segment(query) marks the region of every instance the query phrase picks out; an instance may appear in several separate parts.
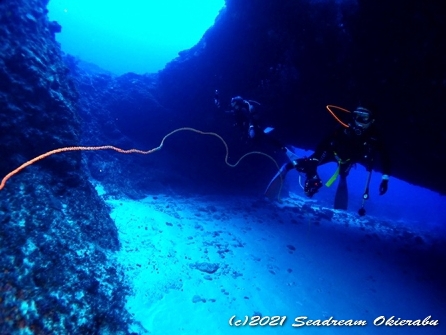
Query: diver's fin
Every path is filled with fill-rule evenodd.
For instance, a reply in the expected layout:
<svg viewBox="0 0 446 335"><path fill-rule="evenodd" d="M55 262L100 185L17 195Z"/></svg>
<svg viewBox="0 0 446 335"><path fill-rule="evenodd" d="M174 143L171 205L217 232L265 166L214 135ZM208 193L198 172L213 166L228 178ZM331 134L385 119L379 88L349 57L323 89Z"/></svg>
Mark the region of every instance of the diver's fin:
<svg viewBox="0 0 446 335"><path fill-rule="evenodd" d="M246 100L250 103L253 103L259 105L259 106L262 105L258 102L253 100Z"/></svg>
<svg viewBox="0 0 446 335"><path fill-rule="evenodd" d="M286 164L282 166L282 167L269 183L264 194L266 196L269 198L273 199L275 198L279 198L280 194L286 175L288 171L286 168Z"/></svg>
<svg viewBox="0 0 446 335"><path fill-rule="evenodd" d="M334 202L334 209L339 209L346 210L348 206L348 194L347 181L346 176L340 176Z"/></svg>
<svg viewBox="0 0 446 335"><path fill-rule="evenodd" d="M267 127L262 131L266 134L268 134L274 130L274 128L272 127Z"/></svg>
<svg viewBox="0 0 446 335"><path fill-rule="evenodd" d="M286 154L290 161L292 162L296 161L299 157L292 151L286 147L285 150L286 148Z"/></svg>

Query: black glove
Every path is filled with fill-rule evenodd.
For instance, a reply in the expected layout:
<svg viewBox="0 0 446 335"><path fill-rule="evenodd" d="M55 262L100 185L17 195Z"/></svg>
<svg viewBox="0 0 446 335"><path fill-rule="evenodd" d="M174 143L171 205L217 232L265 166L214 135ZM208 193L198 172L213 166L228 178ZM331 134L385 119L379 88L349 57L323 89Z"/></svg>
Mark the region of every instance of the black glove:
<svg viewBox="0 0 446 335"><path fill-rule="evenodd" d="M380 184L379 189L379 193L380 195L384 195L387 192L388 188L388 179L383 179Z"/></svg>

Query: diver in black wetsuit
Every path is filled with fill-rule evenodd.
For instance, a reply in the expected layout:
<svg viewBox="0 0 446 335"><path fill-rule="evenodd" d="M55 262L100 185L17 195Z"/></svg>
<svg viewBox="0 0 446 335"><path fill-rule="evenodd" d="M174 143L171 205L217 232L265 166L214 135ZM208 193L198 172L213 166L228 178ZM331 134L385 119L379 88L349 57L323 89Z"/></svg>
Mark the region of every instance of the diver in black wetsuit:
<svg viewBox="0 0 446 335"><path fill-rule="evenodd" d="M330 162L338 162L338 168L336 173L329 182L331 184L338 175L344 182L353 164L358 163L364 165L369 172L372 170L375 157L378 153L381 157L382 171L383 175L379 190L380 195L386 194L388 187L388 183L390 172L390 160L386 148L378 134L377 130L374 124L375 120L372 113L369 109L362 107L358 107L352 114L351 122L345 127L340 127L327 137L317 146L316 150L310 157L297 159L292 159L290 163L285 163L267 187L266 195L274 184L281 183L288 171L294 168L299 172L303 172L307 175L304 185L304 192L308 197L312 197L322 186L322 182L318 175L317 170L317 166ZM291 152L287 149L287 153Z"/></svg>
<svg viewBox="0 0 446 335"><path fill-rule="evenodd" d="M259 123L260 118L257 109L260 105L258 102L250 100L244 100L241 96L237 96L233 98L232 97L230 105L232 109L226 112L234 115L235 120L235 124L241 131L243 135L251 139L257 138L255 137L260 134L261 130Z"/></svg>
<svg viewBox="0 0 446 335"><path fill-rule="evenodd" d="M248 140L258 144L262 142L270 145L285 152L285 146L270 134L275 129L271 127L265 127L262 125L260 116L258 110L261 104L252 100L246 100L239 96L231 98L231 110L225 112L234 115L235 121L235 125L239 128L242 133L242 137L244 140Z"/></svg>
<svg viewBox="0 0 446 335"><path fill-rule="evenodd" d="M230 106L230 110L225 111L225 112L234 116L235 122L234 126L238 127L242 133L242 139L258 139L262 133L268 133L274 129L269 127L262 129L260 125L260 119L259 114L257 110L261 103L251 100L245 100L240 96L236 96L231 99ZM216 107L220 109L221 107L220 95L218 90L215 90L214 97L214 103Z"/></svg>

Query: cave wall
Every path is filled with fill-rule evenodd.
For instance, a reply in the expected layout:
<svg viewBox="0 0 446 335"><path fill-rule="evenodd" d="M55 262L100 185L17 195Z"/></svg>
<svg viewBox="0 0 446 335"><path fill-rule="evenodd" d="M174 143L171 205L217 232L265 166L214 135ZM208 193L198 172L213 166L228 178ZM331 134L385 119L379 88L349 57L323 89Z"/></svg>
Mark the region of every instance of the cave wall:
<svg viewBox="0 0 446 335"><path fill-rule="evenodd" d="M81 170L82 155L78 152L61 154L50 157L27 168L7 181L0 193L0 334L14 334L25 331L41 334L46 333L59 334L78 333L93 334L107 329L118 333L126 331L128 316L124 310L126 289L121 271L116 266L112 253L120 248L115 225L109 216L109 211L88 180L87 175ZM24 162L45 152L59 147L80 145L81 125L78 113L78 93L73 82L67 75L69 71L63 62L60 46L55 40L55 34L61 29L57 23L48 21L46 7L47 1L32 0L28 1L0 1L0 173L2 177ZM107 282L112 286L104 287Z"/></svg>
<svg viewBox="0 0 446 335"><path fill-rule="evenodd" d="M82 121L81 132L81 143L85 146L112 145L124 149L135 148L146 151L159 146L164 136L173 130L172 120L176 119L174 113L166 109L154 98L153 94L156 90L157 74L139 75L133 73L117 76L101 69L93 64L85 62L67 54L65 61L70 70L70 76L80 94L79 99L79 115ZM145 155L137 154L121 154L111 150L85 153L83 163L86 171L90 177L100 182L108 196L125 197L136 199L146 198L147 194L165 193L172 187L181 187L188 182L187 178L183 178L180 170L171 169L178 161L174 151L169 149Z"/></svg>
<svg viewBox="0 0 446 335"><path fill-rule="evenodd" d="M277 134L289 143L306 148L314 148L323 135L335 126L335 122L325 110L325 104L336 104L351 109L360 104L371 106L377 113L379 126L382 130L392 157L393 175L404 180L444 193L446 189L446 179L441 176L446 167L444 149L446 142L444 127L446 100L446 64L442 58L446 43L443 37L446 30L446 15L442 1L417 2L360 0L336 2L320 1L238 1L226 0L226 7L217 19L215 24L194 48L183 52L160 73L159 98L164 105L188 116L195 126L216 129L225 133L224 118L214 115L211 104L214 90L219 89L225 102L237 95L263 102L267 119L277 128Z"/></svg>
<svg viewBox="0 0 446 335"><path fill-rule="evenodd" d="M254 149L264 150L282 163L286 158L271 147L251 146L240 140L240 133L232 126L233 120L224 113L231 97L238 95L261 102L261 115L268 125L275 127L274 135L285 143L313 150L318 142L338 124L325 110L325 105L334 104L352 109L361 103L374 110L392 159L392 175L412 183L445 193L446 179L440 177L446 166L444 151L446 140L444 125L446 64L442 61L442 50L446 50L442 32L446 31L446 14L440 1L410 3L363 0L357 1L236 1L228 0L225 7L199 43L191 49L180 52L179 56L149 81L143 76L131 74L118 78L102 93L105 103L97 107L116 121L112 126L144 148L152 148L168 131L185 126L218 133L228 142L232 162L248 151ZM221 163L221 144L193 137L182 137L168 142L168 148L177 159L165 162L166 171L172 166L172 175L179 172L189 179L211 178L210 188L223 186L236 191L251 189L260 192L276 169L266 160L250 162L228 172L227 167ZM217 88L220 92L222 108L218 109L213 105L214 92ZM89 95L92 90L85 88L80 96ZM92 101L87 106L96 104Z"/></svg>

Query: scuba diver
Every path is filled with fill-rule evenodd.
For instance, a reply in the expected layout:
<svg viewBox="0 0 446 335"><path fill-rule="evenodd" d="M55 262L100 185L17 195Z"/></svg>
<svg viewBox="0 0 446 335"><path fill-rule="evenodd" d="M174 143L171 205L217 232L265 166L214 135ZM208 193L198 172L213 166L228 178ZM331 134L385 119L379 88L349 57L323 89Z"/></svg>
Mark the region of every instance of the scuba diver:
<svg viewBox="0 0 446 335"><path fill-rule="evenodd" d="M368 186L373 165L376 154L380 155L383 176L379 188L379 195L387 193L390 170L390 160L386 148L379 137L374 123L375 119L373 113L365 107L357 107L355 111L351 113L351 119L349 123L345 124L337 118L328 105L327 108L342 125L331 134L321 141L313 154L305 158L298 158L291 150L286 149L290 162L284 164L268 185L265 195L270 196L279 193L282 183L288 172L294 168L299 172L305 173L306 177L303 187L305 194L310 198L319 191L323 184L317 172L317 166L332 162L338 162L338 167L335 173L325 185L330 186L336 179L340 177L335 199L335 209L347 209L348 193L346 179L352 166L357 163L364 165L369 173L364 199L368 199ZM359 215L364 215L364 209ZM336 107L344 111L350 112L341 108Z"/></svg>
<svg viewBox="0 0 446 335"><path fill-rule="evenodd" d="M230 105L230 110L226 111L225 112L234 116L235 121L234 126L238 127L242 134L242 139L255 142L267 142L285 151L284 145L269 135L275 129L271 127L264 127L261 125L260 116L258 111L261 104L253 100L246 100L239 96L231 98ZM221 106L218 89L216 90L214 96L214 103L219 109Z"/></svg>
<svg viewBox="0 0 446 335"><path fill-rule="evenodd" d="M260 126L260 118L258 110L260 103L252 100L245 100L240 96L236 96L231 99L231 110L226 112L234 115L235 121L235 125L239 127L244 137L246 136L251 139L254 139L260 135L263 131ZM268 128L269 132L273 129Z"/></svg>

